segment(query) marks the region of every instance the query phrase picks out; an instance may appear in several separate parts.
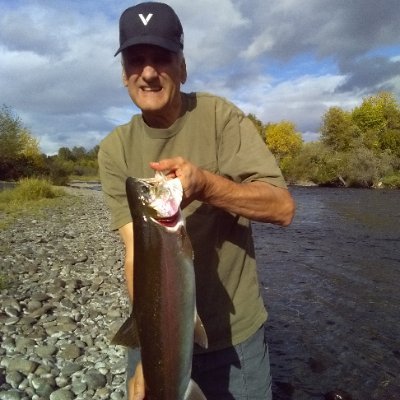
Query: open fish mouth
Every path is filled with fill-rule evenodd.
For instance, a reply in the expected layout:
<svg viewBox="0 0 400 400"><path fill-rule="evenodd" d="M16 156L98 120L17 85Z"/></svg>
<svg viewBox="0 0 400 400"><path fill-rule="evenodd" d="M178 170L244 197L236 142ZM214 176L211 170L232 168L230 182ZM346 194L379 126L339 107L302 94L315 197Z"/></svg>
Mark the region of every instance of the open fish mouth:
<svg viewBox="0 0 400 400"><path fill-rule="evenodd" d="M173 225L177 220L179 216L179 208L182 200L183 192L182 184L179 178L167 179L165 175L157 171L154 178L144 179L139 180L145 188L145 192L141 196L143 204L154 211L154 219L161 224L169 226Z"/></svg>
<svg viewBox="0 0 400 400"><path fill-rule="evenodd" d="M166 227L173 227L176 225L180 218L179 212L177 212L177 213L170 217L156 217L155 220L160 224Z"/></svg>

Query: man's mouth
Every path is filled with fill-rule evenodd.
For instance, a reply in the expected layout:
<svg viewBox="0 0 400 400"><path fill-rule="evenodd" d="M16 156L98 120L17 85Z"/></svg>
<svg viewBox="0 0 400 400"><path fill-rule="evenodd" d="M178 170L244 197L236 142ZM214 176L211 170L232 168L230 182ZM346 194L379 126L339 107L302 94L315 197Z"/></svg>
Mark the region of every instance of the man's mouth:
<svg viewBox="0 0 400 400"><path fill-rule="evenodd" d="M160 92L162 89L162 87L142 87L141 90L145 92Z"/></svg>

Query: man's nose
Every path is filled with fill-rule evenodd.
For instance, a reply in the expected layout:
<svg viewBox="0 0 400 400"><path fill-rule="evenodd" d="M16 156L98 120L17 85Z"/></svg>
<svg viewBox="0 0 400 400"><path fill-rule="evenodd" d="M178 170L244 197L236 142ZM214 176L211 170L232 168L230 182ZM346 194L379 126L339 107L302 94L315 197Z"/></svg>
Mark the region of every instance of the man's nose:
<svg viewBox="0 0 400 400"><path fill-rule="evenodd" d="M151 64L148 64L144 66L142 72L142 77L147 80L151 79L155 79L153 78L157 77L158 73L157 69Z"/></svg>

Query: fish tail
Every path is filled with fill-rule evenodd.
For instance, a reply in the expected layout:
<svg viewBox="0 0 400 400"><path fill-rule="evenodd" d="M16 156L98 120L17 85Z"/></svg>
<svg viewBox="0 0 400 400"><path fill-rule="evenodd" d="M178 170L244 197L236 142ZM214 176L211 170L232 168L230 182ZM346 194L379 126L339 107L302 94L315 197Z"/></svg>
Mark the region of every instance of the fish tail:
<svg viewBox="0 0 400 400"><path fill-rule="evenodd" d="M204 394L197 384L193 380L189 380L189 384L184 397L184 400L206 400L206 398Z"/></svg>

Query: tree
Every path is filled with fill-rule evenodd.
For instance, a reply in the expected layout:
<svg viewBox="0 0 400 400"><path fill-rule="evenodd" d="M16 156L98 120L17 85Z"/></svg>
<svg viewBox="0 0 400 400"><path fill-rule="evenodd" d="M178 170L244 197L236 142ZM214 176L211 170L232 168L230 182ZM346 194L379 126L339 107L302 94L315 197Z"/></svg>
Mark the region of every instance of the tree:
<svg viewBox="0 0 400 400"><path fill-rule="evenodd" d="M288 121L282 121L280 122L267 124L265 131L266 143L279 162L288 158L292 158L299 153L303 144L303 140L301 134L297 132L293 123Z"/></svg>
<svg viewBox="0 0 400 400"><path fill-rule="evenodd" d="M67 161L75 161L75 158L71 150L67 147L60 147L58 151L58 157L60 160Z"/></svg>
<svg viewBox="0 0 400 400"><path fill-rule="evenodd" d="M359 129L352 119L352 114L343 110L339 107L330 107L323 117L323 122L320 130L321 134L321 139L323 143L335 151L347 151L351 148L354 141L361 133Z"/></svg>
<svg viewBox="0 0 400 400"><path fill-rule="evenodd" d="M353 110L352 115L352 119L361 131L365 147L372 150L376 153L388 149L397 153L398 139L398 135L400 135L400 107L396 99L392 93L388 92L381 92L376 95L364 99L361 105ZM394 149L390 148L393 144Z"/></svg>
<svg viewBox="0 0 400 400"><path fill-rule="evenodd" d="M21 121L19 117L13 114L10 108L4 105L0 110L0 158L2 161L14 159L16 158L19 152L20 148L20 132L24 129Z"/></svg>
<svg viewBox="0 0 400 400"><path fill-rule="evenodd" d="M246 116L254 123L254 124L261 138L262 138L264 142L265 140L264 130L265 128L261 120L260 120L253 114L251 113Z"/></svg>
<svg viewBox="0 0 400 400"><path fill-rule="evenodd" d="M398 129L388 129L381 135L380 140L380 145L381 149L385 151L388 151L400 160L400 130Z"/></svg>
<svg viewBox="0 0 400 400"><path fill-rule="evenodd" d="M14 114L9 107L3 106L0 110L0 179L16 179L27 176L31 176L37 173L42 173L45 165L39 147L39 143L23 125L19 117Z"/></svg>
<svg viewBox="0 0 400 400"><path fill-rule="evenodd" d="M72 154L75 160L81 161L82 160L86 158L87 154L85 147L79 146L80 147L74 146L72 150Z"/></svg>

